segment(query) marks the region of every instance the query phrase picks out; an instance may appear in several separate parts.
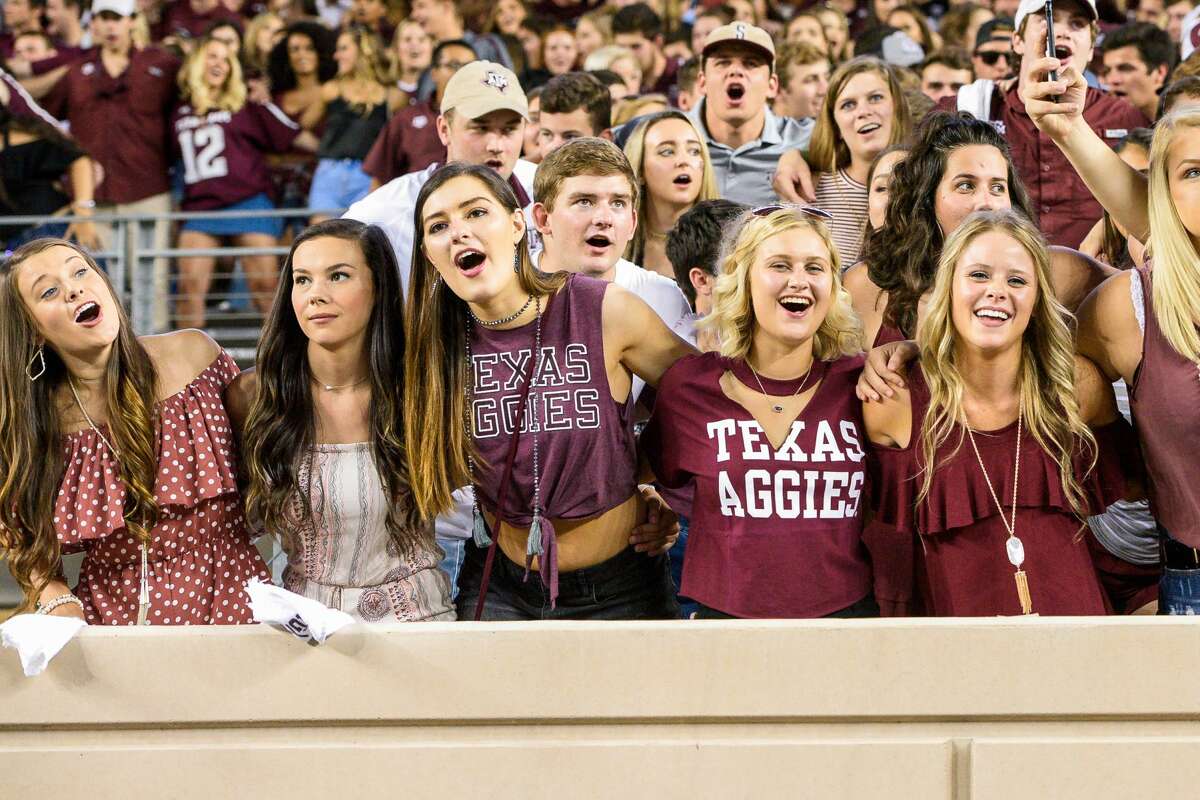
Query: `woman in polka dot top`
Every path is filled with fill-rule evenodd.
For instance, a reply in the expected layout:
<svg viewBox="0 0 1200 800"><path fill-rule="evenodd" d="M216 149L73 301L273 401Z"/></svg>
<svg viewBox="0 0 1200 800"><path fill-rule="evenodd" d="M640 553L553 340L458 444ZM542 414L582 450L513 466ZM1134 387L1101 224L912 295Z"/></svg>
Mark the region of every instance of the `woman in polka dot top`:
<svg viewBox="0 0 1200 800"><path fill-rule="evenodd" d="M252 621L243 584L252 577L267 578L265 567L246 529L236 479L234 445L222 392L239 373L235 363L207 335L195 330L137 338L105 275L86 252L65 240L39 239L20 248L0 268L0 542L26 595L25 606L53 604L52 614L82 616L91 624L234 624ZM74 602L61 574L62 553L85 552Z"/></svg>

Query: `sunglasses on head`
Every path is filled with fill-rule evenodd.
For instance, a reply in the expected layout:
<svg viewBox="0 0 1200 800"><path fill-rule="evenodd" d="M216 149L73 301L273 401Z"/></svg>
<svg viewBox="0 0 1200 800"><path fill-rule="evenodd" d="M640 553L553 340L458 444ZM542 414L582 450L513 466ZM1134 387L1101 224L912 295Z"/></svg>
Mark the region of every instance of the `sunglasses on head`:
<svg viewBox="0 0 1200 800"><path fill-rule="evenodd" d="M762 217L768 216L772 213L783 210L797 210L811 217L825 221L829 221L833 219L833 215L821 209L811 206L795 204L781 204L777 203L763 206L752 209L751 213L755 216Z"/></svg>
<svg viewBox="0 0 1200 800"><path fill-rule="evenodd" d="M995 66L1002 57L1007 63L1010 59L1010 53L1002 51L977 51L973 54L984 62L983 63L989 66Z"/></svg>

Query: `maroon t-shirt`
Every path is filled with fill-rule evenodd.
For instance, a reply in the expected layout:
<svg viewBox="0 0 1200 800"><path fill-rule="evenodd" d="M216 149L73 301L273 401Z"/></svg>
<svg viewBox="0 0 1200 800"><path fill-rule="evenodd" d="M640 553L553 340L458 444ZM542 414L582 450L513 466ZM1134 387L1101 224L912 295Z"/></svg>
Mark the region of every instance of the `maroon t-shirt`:
<svg viewBox="0 0 1200 800"><path fill-rule="evenodd" d="M721 612L745 618L816 618L846 608L871 593L871 568L861 540L866 473L863 424L854 387L863 364L862 356L815 362L809 381L821 383L778 450L772 447L754 416L724 393L719 381L728 370L746 387L757 391L759 385L742 360L731 360L713 352L683 357L665 373L659 385L654 415L643 434L644 449L661 484L679 488L694 479L695 489L681 593ZM788 396L799 388L798 382L760 378L770 395Z"/></svg>
<svg viewBox="0 0 1200 800"><path fill-rule="evenodd" d="M913 418L910 442L906 448L873 447L876 468L874 503L881 519L901 531L919 534L928 589L928 612L937 616L1021 615L1013 567L1005 553L1008 535L969 440L955 433L936 451L936 470L928 495L918 503L923 468L920 439L930 395L919 365L913 365L908 376ZM1111 613L1080 519L1073 512L1062 486L1059 467L1027 429L1022 430L1015 533L1025 548L1024 566L1035 612L1044 615L1098 615ZM1094 431L1100 448L1096 465L1082 484L1090 513L1101 512L1124 494L1119 455L1130 440L1128 424L1123 419ZM1011 509L1017 441L1017 421L1000 429L975 434L980 457L1007 516ZM1076 476L1084 475L1086 462L1077 458Z"/></svg>
<svg viewBox="0 0 1200 800"><path fill-rule="evenodd" d="M1164 335L1153 310L1152 271L1142 267L1130 279L1141 281L1145 306L1142 358L1129 388L1131 412L1138 430L1148 476L1147 487L1154 516L1171 537L1192 547L1200 547L1200 485L1195 476L1196 455L1200 450L1200 372L1196 364L1176 351Z"/></svg>
<svg viewBox="0 0 1200 800"><path fill-rule="evenodd" d="M202 15L194 13L189 0L175 0L168 8L164 18L157 30L157 38L164 38L168 36L176 36L186 38L195 38L203 35L210 25L218 21L229 21L237 24L240 28L244 24L240 16L220 3L208 13Z"/></svg>
<svg viewBox="0 0 1200 800"><path fill-rule="evenodd" d="M96 188L95 199L101 203L131 203L168 191L168 155L169 151L168 122L177 97L176 78L179 60L157 46L131 50L129 66L115 78L104 69L99 48L94 49L73 65L43 101L44 107L56 118L69 120L72 135L103 168L105 177Z"/></svg>
<svg viewBox="0 0 1200 800"><path fill-rule="evenodd" d="M432 164L445 161L447 154L446 146L439 139L436 128L437 113L428 102L418 102L400 110L391 118L382 130L364 161L363 170L382 185L399 176L424 169Z"/></svg>
<svg viewBox="0 0 1200 800"><path fill-rule="evenodd" d="M184 197L181 205L184 210L210 210L223 208L258 194L270 192L272 188L264 153L287 153L300 131L300 127L275 105L249 102L236 112L213 110L204 115L196 115L191 106L184 103L175 111L172 120L176 151L184 167Z"/></svg>

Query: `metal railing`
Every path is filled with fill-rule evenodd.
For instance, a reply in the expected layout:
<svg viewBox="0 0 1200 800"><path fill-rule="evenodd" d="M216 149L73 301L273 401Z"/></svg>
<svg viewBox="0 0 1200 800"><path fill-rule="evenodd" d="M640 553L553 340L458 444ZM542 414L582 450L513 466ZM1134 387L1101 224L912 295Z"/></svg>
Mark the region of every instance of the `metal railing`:
<svg viewBox="0 0 1200 800"><path fill-rule="evenodd" d="M301 221L304 227L313 215L340 217L344 209L287 209L191 212L180 211L161 214L96 213L88 216L0 216L0 224L7 226L26 226L93 222L101 229L105 247L92 253L102 264L130 315L135 331L140 334L160 333L173 328L176 317L171 305L181 295L170 286L177 272L172 263L175 259L191 257L214 257L218 263L212 274L214 289L224 280L238 279L237 259L262 255L285 256L290 248L285 244L269 247L221 246L213 248L183 248L173 245L179 239L173 224L187 221L268 218ZM247 290L235 289L209 291L205 300L224 306L209 312L206 324L216 332L234 322L245 321L244 314L230 313L229 306L236 308L241 301L253 301ZM221 271L221 262L231 260L235 268Z"/></svg>

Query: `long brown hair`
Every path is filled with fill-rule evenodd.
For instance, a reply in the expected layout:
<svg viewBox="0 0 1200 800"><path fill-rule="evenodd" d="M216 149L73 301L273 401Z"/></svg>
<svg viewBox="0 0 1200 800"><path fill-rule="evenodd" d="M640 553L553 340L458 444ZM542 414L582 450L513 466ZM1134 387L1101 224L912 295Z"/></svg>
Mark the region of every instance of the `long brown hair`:
<svg viewBox="0 0 1200 800"><path fill-rule="evenodd" d="M851 79L860 74L877 73L888 86L893 104L893 113L888 145L893 145L905 140L908 135L911 123L910 116L903 89L895 71L885 62L872 56L859 56L839 66L830 79L829 86L814 128L808 154L808 161L814 171L831 173L849 166L851 162L851 153L842 136L835 117L835 109L840 94Z"/></svg>
<svg viewBox="0 0 1200 800"><path fill-rule="evenodd" d="M509 184L489 167L454 162L438 170L422 188L415 205L411 277L405 318L407 345L405 359L404 416L414 498L421 513L431 519L452 507L451 492L471 482L468 459L474 448L466 427L470 421L467 404L468 380L465 361L468 305L450 290L424 254L423 208L431 195L454 178L468 176L477 179L499 204L511 213L522 210ZM557 291L567 279L564 273L548 275L538 271L529 258L526 233L517 244L518 278L523 290L537 297L546 297Z"/></svg>
<svg viewBox="0 0 1200 800"><path fill-rule="evenodd" d="M60 568L61 550L53 522L56 499L65 470L60 413L58 400L69 378L65 364L50 346L42 346L46 372L31 382L25 369L37 353L41 334L16 285L21 264L54 246L68 247L80 255L102 278L113 297L120 328L106 367L106 404L110 442L119 454L118 470L127 491L123 514L127 531L145 543L159 516L154 493L158 458L155 414L157 374L148 353L137 339L116 292L90 255L78 246L62 239L42 238L22 246L0 266L0 549L6 551L12 572L25 594L22 610L29 609Z"/></svg>
<svg viewBox="0 0 1200 800"><path fill-rule="evenodd" d="M365 342L371 392L368 413L372 454L388 502L385 525L400 553L412 554L416 545L432 545L428 523L417 513L410 494L401 400L405 379L403 367L404 342L402 293L394 254L385 234L378 227L351 220L334 219L310 227L294 241L283 269L273 304L263 326L257 357L257 392L249 414L243 439L243 461L248 480L246 503L249 518L271 533L289 534L301 523L312 523L313 507L310 482L303 477L315 441L315 420L306 337L299 325L291 301L294 256L300 244L328 236L357 243L370 269L374 287L374 299ZM298 500L301 519L295 519L292 502Z"/></svg>

